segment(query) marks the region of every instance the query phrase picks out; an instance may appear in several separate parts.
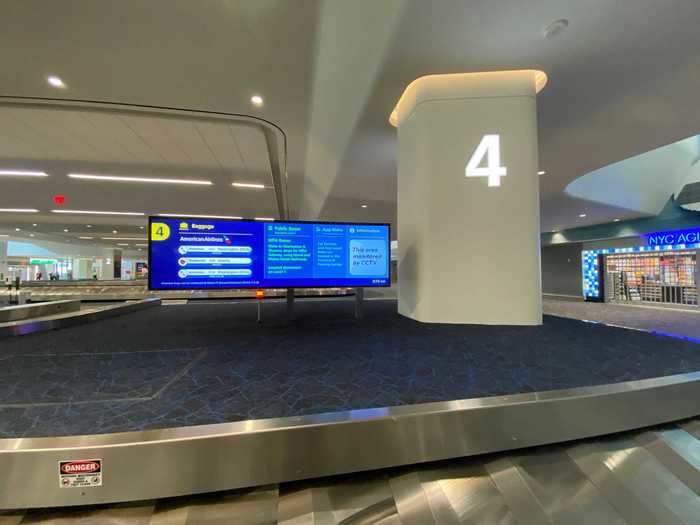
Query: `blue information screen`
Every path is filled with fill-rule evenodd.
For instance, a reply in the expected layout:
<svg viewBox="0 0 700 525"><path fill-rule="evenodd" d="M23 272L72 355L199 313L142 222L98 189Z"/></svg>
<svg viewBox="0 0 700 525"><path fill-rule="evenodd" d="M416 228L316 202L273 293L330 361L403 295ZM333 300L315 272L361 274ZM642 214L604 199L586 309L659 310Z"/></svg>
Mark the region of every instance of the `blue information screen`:
<svg viewBox="0 0 700 525"><path fill-rule="evenodd" d="M165 218L149 217L149 288L155 290L184 289L320 287L378 287L390 285L390 229L388 224L370 224L221 220L210 220L190 218Z"/></svg>

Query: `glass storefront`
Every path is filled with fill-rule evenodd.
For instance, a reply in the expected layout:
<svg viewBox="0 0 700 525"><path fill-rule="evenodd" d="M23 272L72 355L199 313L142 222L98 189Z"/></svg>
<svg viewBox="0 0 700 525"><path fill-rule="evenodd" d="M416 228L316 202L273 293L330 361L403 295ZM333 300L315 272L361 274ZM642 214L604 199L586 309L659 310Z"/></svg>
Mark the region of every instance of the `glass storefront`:
<svg viewBox="0 0 700 525"><path fill-rule="evenodd" d="M605 255L604 260L606 302L643 302L690 305L698 305L696 274L697 264L697 256L695 251L684 251L679 250L661 253L621 254Z"/></svg>
<svg viewBox="0 0 700 525"><path fill-rule="evenodd" d="M113 274L112 259L103 257L86 257L80 258L58 257L53 258L25 257L11 257L8 261L7 272L4 279L12 281L19 276L20 282L37 281L63 281L86 280L113 280ZM148 268L146 261L141 260L123 259L121 280L146 279Z"/></svg>
<svg viewBox="0 0 700 525"><path fill-rule="evenodd" d="M646 234L641 238L646 245L630 247L591 249L582 251L582 261L583 295L586 300L625 303L650 303L676 305L698 306L700 280L697 263L700 256L700 228Z"/></svg>

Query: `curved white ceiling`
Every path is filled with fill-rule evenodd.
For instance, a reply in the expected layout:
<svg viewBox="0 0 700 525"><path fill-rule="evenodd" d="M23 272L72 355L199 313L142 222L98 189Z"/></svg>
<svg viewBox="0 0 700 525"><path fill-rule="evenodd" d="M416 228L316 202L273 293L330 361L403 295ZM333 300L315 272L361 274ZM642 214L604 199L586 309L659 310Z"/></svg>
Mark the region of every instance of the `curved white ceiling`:
<svg viewBox="0 0 700 525"><path fill-rule="evenodd" d="M694 181L698 174L698 160L700 156L700 136L694 136L615 163L586 174L570 183L566 188L566 193L576 198L617 207L633 213L645 215L657 215L662 209L672 195L678 195L682 187Z"/></svg>

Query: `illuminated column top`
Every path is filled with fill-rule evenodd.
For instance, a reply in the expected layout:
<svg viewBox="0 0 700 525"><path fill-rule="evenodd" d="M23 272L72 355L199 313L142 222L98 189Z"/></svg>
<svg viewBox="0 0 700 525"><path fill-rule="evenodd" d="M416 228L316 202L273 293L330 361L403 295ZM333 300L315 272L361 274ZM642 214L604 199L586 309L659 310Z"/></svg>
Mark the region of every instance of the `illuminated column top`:
<svg viewBox="0 0 700 525"><path fill-rule="evenodd" d="M417 78L407 86L390 115L389 121L393 126L397 127L411 115L417 106L435 100L524 96L534 96L544 88L547 82L547 75L543 71L535 70L516 70L512 71L484 72L429 75Z"/></svg>

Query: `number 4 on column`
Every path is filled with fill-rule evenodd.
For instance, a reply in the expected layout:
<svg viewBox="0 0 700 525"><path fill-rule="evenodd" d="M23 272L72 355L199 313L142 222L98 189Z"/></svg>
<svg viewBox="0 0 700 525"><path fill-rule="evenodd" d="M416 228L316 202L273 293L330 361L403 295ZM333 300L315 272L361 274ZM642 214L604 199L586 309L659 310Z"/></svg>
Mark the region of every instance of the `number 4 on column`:
<svg viewBox="0 0 700 525"><path fill-rule="evenodd" d="M465 171L466 177L488 177L488 187L493 187L500 186L500 179L508 174L506 167L501 166L500 155L500 136L495 134L488 134L483 136L480 142L466 166ZM486 166L480 168L480 165L484 160L486 156Z"/></svg>

